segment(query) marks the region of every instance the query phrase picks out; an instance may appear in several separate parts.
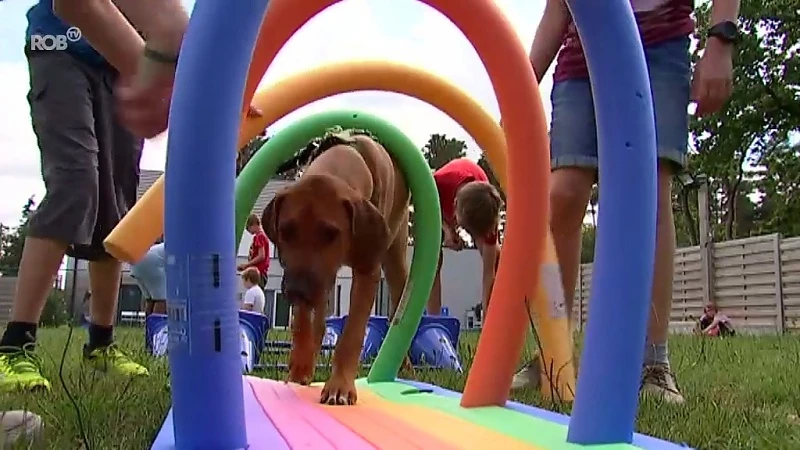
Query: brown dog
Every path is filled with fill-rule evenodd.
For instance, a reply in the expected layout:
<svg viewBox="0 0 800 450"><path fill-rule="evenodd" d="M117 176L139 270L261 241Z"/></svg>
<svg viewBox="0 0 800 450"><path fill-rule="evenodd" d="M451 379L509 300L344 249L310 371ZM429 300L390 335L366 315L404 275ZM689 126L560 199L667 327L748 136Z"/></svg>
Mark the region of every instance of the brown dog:
<svg viewBox="0 0 800 450"><path fill-rule="evenodd" d="M351 267L353 276L348 320L334 351L331 375L321 393L321 402L331 404L354 404L357 400L355 384L366 326L372 310L383 267L391 297L392 316L395 311L403 291L407 276L406 256L408 235L409 193L403 174L383 146L366 136L353 136L343 145L335 145L322 152L306 169L300 179L275 196L263 212L262 223L268 236L276 245L284 271L283 292L293 306L292 345L289 367L289 381L305 384L311 382L324 335L328 294L334 286L338 270L343 266Z"/></svg>

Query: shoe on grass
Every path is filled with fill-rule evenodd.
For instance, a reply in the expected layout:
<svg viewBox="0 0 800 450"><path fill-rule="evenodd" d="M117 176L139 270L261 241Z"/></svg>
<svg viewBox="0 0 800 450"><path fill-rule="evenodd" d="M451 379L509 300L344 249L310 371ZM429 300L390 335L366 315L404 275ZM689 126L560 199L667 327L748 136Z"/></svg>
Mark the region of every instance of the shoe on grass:
<svg viewBox="0 0 800 450"><path fill-rule="evenodd" d="M33 443L41 433L43 426L43 422L40 416L28 411L15 410L13 411L0 411L0 448L19 448L14 446L21 441L31 443Z"/></svg>
<svg viewBox="0 0 800 450"><path fill-rule="evenodd" d="M105 372L114 373L127 376L145 376L149 375L149 371L145 367L134 361L114 344L89 350L88 346L84 346L84 361L98 371Z"/></svg>
<svg viewBox="0 0 800 450"><path fill-rule="evenodd" d="M527 387L534 389L538 389L541 382L541 373L539 359L539 355L536 353L528 363L513 376L511 388L514 389L519 389Z"/></svg>
<svg viewBox="0 0 800 450"><path fill-rule="evenodd" d="M646 395L651 395L661 399L667 403L678 404L682 404L685 400L678 387L675 376L671 371L668 365L662 364L646 365L643 369L640 391Z"/></svg>
<svg viewBox="0 0 800 450"><path fill-rule="evenodd" d="M34 344L30 343L20 348L3 348L4 352L0 353L0 392L4 393L21 391L46 390L50 390L51 384L41 373L41 366L40 361L34 353Z"/></svg>

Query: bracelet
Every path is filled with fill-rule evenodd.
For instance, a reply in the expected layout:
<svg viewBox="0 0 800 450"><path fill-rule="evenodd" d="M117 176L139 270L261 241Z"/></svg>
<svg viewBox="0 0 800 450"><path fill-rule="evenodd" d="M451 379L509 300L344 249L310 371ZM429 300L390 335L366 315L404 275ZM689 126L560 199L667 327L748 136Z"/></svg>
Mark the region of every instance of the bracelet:
<svg viewBox="0 0 800 450"><path fill-rule="evenodd" d="M178 60L178 55L171 55L145 46L143 55L144 57L153 61L165 64L177 64Z"/></svg>

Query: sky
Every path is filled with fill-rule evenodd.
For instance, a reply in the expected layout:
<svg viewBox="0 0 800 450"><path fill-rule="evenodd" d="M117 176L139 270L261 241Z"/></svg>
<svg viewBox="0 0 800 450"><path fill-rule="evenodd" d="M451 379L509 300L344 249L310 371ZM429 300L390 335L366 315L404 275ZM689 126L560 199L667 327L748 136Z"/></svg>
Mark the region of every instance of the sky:
<svg viewBox="0 0 800 450"><path fill-rule="evenodd" d="M345 0L331 7L310 21L289 40L267 72L262 84L271 84L292 74L325 64L351 59L382 59L415 65L445 78L477 100L494 118L499 119L498 107L486 72L471 45L455 26L433 9L415 0ZM26 97L29 87L27 64L23 53L26 23L25 13L35 0L2 0L0 4L0 114L0 194L0 223L14 226L18 223L22 207L29 196L34 195L38 202L44 194L36 139L32 130ZM433 132L467 141L469 156L477 158L480 151L464 130L446 115L423 102L397 94L377 92L363 92L335 96L301 108L268 128L271 134L301 117L330 109L354 109L378 115L399 127L421 148ZM527 49L543 12L544 0L495 0L511 22L523 46ZM141 169L163 170L166 152L166 139L164 134L146 142ZM552 77L550 72L541 83L541 94L549 121L549 99ZM190 11L195 1L183 1ZM359 26L340 26L343 22Z"/></svg>

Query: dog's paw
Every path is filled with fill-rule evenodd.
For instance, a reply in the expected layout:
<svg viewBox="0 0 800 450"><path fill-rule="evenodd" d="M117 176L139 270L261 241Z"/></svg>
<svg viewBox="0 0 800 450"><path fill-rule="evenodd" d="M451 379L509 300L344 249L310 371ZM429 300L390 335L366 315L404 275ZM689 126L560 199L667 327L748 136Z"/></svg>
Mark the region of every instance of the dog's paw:
<svg viewBox="0 0 800 450"><path fill-rule="evenodd" d="M331 405L354 405L357 401L357 393L354 379L336 375L332 375L330 379L325 384L321 392L320 403Z"/></svg>
<svg viewBox="0 0 800 450"><path fill-rule="evenodd" d="M309 385L313 378L316 362L312 353L309 357L310 352L300 353L302 352L293 351L290 357L289 366L289 372L287 381L303 385Z"/></svg>

